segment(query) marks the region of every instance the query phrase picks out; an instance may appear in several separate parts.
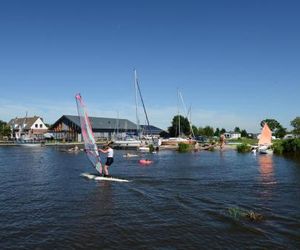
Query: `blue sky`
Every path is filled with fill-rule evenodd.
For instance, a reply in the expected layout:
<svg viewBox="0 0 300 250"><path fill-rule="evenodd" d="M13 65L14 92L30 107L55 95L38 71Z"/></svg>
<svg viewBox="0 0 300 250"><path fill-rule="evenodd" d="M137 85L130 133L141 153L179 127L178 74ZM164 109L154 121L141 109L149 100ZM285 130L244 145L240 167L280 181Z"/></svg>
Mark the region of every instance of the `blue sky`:
<svg viewBox="0 0 300 250"><path fill-rule="evenodd" d="M209 125L230 130L237 126L250 132L258 132L260 120L267 118L276 119L284 126L290 129L289 122L299 115L300 72L299 68L300 52L300 3L296 1L230 1L130 1L1 1L0 14L0 119L7 121L16 116L35 115L42 116L47 123L54 123L62 114L77 114L74 96L78 91L82 94L91 116L117 117L130 119L135 122L134 81L133 68L137 69L143 96L151 123L164 129L168 127L173 116L177 114L177 88L182 93L186 107L191 107L192 121L197 127ZM141 112L139 116L142 124L145 120ZM181 104L178 111L183 114L184 110Z"/></svg>

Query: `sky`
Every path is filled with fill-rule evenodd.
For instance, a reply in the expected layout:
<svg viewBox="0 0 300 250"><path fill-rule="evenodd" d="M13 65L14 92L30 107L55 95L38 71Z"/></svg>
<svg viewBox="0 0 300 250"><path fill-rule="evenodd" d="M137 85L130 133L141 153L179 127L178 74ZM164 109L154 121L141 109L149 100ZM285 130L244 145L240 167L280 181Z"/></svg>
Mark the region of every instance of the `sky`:
<svg viewBox="0 0 300 250"><path fill-rule="evenodd" d="M198 127L210 126L232 130L237 126L250 132L259 132L261 119L277 119L286 128L291 129L290 121L299 116L300 98L300 61L300 2L288 0L244 0L176 1L167 0L135 1L131 0L91 1L66 0L36 1L3 0L0 5L0 119L8 122L11 118L37 115L42 117L46 123L52 124L63 115L77 115L75 94L80 92L86 104L90 116L124 118L136 122L135 105L134 69L137 70L140 86L150 123L163 129L171 125L172 117L178 114L186 116L186 110L190 110L192 124ZM145 124L145 117L139 104L139 120ZM183 103L178 99L177 90L182 94Z"/></svg>

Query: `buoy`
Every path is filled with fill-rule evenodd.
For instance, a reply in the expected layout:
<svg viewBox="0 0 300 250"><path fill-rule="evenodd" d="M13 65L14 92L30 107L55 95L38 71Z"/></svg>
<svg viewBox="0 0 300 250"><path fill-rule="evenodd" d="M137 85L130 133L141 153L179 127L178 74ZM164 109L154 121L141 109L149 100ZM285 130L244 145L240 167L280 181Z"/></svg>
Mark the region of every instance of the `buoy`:
<svg viewBox="0 0 300 250"><path fill-rule="evenodd" d="M139 163L142 164L147 165L152 163L153 161L146 159L143 159L139 160Z"/></svg>

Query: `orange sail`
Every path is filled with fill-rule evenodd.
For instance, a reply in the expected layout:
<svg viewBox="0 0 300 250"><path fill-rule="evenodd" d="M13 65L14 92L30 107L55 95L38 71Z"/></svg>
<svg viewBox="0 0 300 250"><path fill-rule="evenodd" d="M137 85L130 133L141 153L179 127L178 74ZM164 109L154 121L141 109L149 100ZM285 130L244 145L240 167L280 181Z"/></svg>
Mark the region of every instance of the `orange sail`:
<svg viewBox="0 0 300 250"><path fill-rule="evenodd" d="M259 145L271 145L272 136L272 132L268 126L267 123L265 123L261 133L260 138L258 144Z"/></svg>

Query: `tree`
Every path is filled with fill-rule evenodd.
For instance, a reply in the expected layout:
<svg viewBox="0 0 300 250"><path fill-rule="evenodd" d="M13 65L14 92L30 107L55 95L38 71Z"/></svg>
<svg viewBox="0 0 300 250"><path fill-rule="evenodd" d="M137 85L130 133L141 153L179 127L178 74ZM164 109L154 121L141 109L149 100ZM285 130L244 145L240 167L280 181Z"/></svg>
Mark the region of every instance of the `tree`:
<svg viewBox="0 0 300 250"><path fill-rule="evenodd" d="M181 134L190 135L191 133L190 127L190 123L189 123L188 119L180 115L177 115L173 117L172 124L168 129L170 136L180 136ZM180 131L179 130L180 127ZM179 125L180 123L180 126Z"/></svg>
<svg viewBox="0 0 300 250"><path fill-rule="evenodd" d="M241 131L239 127L235 127L234 130L235 133L241 133Z"/></svg>
<svg viewBox="0 0 300 250"><path fill-rule="evenodd" d="M223 127L220 131L220 134L222 134L226 133L226 131Z"/></svg>
<svg viewBox="0 0 300 250"><path fill-rule="evenodd" d="M196 126L192 125L192 128L195 136L196 136L200 135L198 133L198 128Z"/></svg>
<svg viewBox="0 0 300 250"><path fill-rule="evenodd" d="M281 126L279 122L277 120L273 119L264 119L266 120L262 120L260 124L262 128L266 122L267 123L269 128L270 128L272 132L275 132L275 129L282 127Z"/></svg>
<svg viewBox="0 0 300 250"><path fill-rule="evenodd" d="M286 133L286 128L283 128L281 125L280 127L276 129L274 134L276 138L281 138L281 139L285 136L287 132Z"/></svg>
<svg viewBox="0 0 300 250"><path fill-rule="evenodd" d="M263 127L265 123L267 123L272 132L272 133L275 137L282 138L283 138L286 133L286 129L282 127L282 126L277 120L273 119L266 119L262 121L261 122L261 126Z"/></svg>
<svg viewBox="0 0 300 250"><path fill-rule="evenodd" d="M206 135L204 133L204 129L201 127L199 127L198 130L198 135L202 136Z"/></svg>
<svg viewBox="0 0 300 250"><path fill-rule="evenodd" d="M218 136L220 136L220 132L219 128L216 128L215 133L214 131L214 136L220 137Z"/></svg>
<svg viewBox="0 0 300 250"><path fill-rule="evenodd" d="M241 131L241 137L248 137L248 134L246 130L245 129Z"/></svg>
<svg viewBox="0 0 300 250"><path fill-rule="evenodd" d="M291 121L291 126L295 127L294 128L294 130L292 132L296 135L300 135L300 117L296 117L295 119Z"/></svg>
<svg viewBox="0 0 300 250"><path fill-rule="evenodd" d="M204 127L203 131L205 136L212 137L214 134L214 129L212 127L208 126L207 126L205 127Z"/></svg>
<svg viewBox="0 0 300 250"><path fill-rule="evenodd" d="M7 123L1 120L0 121L0 137L2 138L4 136L10 136L11 132L11 130Z"/></svg>

